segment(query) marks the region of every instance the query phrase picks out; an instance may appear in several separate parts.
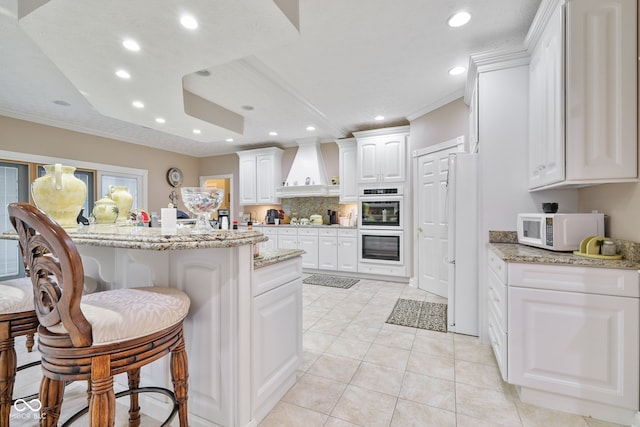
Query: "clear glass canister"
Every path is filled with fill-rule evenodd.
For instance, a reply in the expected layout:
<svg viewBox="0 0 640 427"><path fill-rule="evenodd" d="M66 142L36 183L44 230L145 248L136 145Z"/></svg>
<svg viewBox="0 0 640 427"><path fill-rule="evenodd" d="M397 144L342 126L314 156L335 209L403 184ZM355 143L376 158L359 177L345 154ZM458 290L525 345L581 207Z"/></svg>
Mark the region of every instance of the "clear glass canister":
<svg viewBox="0 0 640 427"><path fill-rule="evenodd" d="M616 255L616 243L610 240L606 240L602 243L601 250L601 254L604 255L609 256Z"/></svg>

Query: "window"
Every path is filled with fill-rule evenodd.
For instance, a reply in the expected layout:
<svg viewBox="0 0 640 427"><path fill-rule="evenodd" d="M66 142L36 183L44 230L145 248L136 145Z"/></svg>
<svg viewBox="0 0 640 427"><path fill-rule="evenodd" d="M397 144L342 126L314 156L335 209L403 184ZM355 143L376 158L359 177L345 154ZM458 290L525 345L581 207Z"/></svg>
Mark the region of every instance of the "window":
<svg viewBox="0 0 640 427"><path fill-rule="evenodd" d="M0 162L0 206L4 207L0 212L0 233L13 228L9 220L8 212L6 208L10 203L29 201L29 186L28 184L29 168L27 164ZM24 266L19 251L18 241L0 240L0 280L7 280L23 276L24 274Z"/></svg>
<svg viewBox="0 0 640 427"><path fill-rule="evenodd" d="M94 202L108 193L109 185L126 185L134 198L133 207L146 207L148 202L147 184L148 180L148 171L143 169L137 169L118 166L13 152L0 150L0 197L0 233L13 229L8 218L6 207L9 203L20 201L29 202L30 178L44 175L44 170L41 165L58 163L76 166L75 176L87 184L87 199L84 206L84 216L88 218L93 208ZM0 280L6 280L24 275L24 268L19 251L18 242L0 239Z"/></svg>
<svg viewBox="0 0 640 427"><path fill-rule="evenodd" d="M139 192L139 188L143 183L135 176L129 176L125 174L103 173L100 176L100 186L103 195L107 195L109 192L110 185L127 186L129 193L133 196L132 210L140 206L146 206L146 204L140 204L138 196Z"/></svg>

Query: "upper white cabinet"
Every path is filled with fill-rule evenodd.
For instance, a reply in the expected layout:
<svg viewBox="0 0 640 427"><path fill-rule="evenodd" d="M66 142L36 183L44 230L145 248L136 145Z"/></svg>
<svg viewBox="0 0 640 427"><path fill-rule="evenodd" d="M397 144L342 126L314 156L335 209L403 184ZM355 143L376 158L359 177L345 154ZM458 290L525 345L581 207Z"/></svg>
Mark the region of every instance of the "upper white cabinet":
<svg viewBox="0 0 640 427"><path fill-rule="evenodd" d="M339 148L339 168L340 190L340 195L339 199L340 203L348 203L357 202L358 197L356 172L357 168L357 144L355 138L349 138L336 141Z"/></svg>
<svg viewBox="0 0 640 427"><path fill-rule="evenodd" d="M260 149L243 151L237 153L239 157L239 196L241 205L264 204L276 204L280 201L276 196L276 189L281 183L281 162L283 150L274 147Z"/></svg>
<svg viewBox="0 0 640 427"><path fill-rule="evenodd" d="M400 127L388 128L369 131L355 132L353 133L357 141L357 181L361 184L395 182L404 182L406 178L406 152L407 138L409 134L409 125Z"/></svg>
<svg viewBox="0 0 640 427"><path fill-rule="evenodd" d="M637 0L543 0L525 41L531 56L529 72L529 189L559 186L576 186L637 180L637 36Z"/></svg>

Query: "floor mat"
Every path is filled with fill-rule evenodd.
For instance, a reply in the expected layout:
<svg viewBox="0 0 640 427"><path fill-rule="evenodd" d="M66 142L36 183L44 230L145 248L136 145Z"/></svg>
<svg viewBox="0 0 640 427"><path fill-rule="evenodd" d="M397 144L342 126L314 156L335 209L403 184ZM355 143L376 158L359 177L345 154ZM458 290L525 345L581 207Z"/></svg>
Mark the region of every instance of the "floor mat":
<svg viewBox="0 0 640 427"><path fill-rule="evenodd" d="M303 279L303 284L309 284L325 286L347 289L357 283L359 279L337 276L316 274Z"/></svg>
<svg viewBox="0 0 640 427"><path fill-rule="evenodd" d="M386 322L386 323L417 328L442 332L447 332L447 304L424 301L419 301L399 298Z"/></svg>

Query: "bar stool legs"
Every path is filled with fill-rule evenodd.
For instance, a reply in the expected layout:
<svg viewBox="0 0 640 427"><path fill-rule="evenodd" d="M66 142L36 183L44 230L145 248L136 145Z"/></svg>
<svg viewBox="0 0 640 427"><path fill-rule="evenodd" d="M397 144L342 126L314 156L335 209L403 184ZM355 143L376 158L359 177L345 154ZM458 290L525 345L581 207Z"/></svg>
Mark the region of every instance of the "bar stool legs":
<svg viewBox="0 0 640 427"><path fill-rule="evenodd" d="M0 427L9 427L9 422L12 403L12 399L16 373L17 361L16 353L14 347L14 338L10 336L10 332L8 329L8 324L0 324L0 415Z"/></svg>
<svg viewBox="0 0 640 427"><path fill-rule="evenodd" d="M179 426L188 426L187 400L188 396L188 363L184 340L184 336L181 336L179 341L175 348L172 349L171 354L171 374L174 390L175 397L178 405L178 414L180 423Z"/></svg>
<svg viewBox="0 0 640 427"><path fill-rule="evenodd" d="M137 393L133 393L129 396L130 398L129 415L129 427L138 427L140 424L140 413L139 398ZM139 388L140 382L140 367L127 372L128 380L128 388L131 390Z"/></svg>
<svg viewBox="0 0 640 427"><path fill-rule="evenodd" d="M41 418L40 423L40 427L54 427L58 425L63 398L65 382L64 381L51 379L44 376L41 382L40 393L41 406L40 414Z"/></svg>

